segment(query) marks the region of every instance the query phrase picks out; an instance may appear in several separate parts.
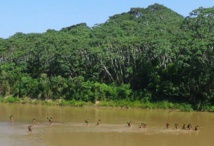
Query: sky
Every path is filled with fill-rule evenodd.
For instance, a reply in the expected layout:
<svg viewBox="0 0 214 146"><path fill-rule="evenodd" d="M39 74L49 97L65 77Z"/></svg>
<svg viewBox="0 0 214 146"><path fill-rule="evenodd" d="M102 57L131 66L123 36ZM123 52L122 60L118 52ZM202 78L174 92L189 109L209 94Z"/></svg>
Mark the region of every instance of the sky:
<svg viewBox="0 0 214 146"><path fill-rule="evenodd" d="M80 23L84 22L90 27L91 27L97 24L105 23L109 18L111 16L125 12L127 12L132 8L146 8L150 5L157 3L163 5L176 12L184 16L184 17L188 16L191 11L200 7L208 8L214 6L214 0L0 0L0 38L8 38L18 32L25 33L23 34L32 33L41 33L45 32L49 29L60 30L65 27L71 26Z"/></svg>

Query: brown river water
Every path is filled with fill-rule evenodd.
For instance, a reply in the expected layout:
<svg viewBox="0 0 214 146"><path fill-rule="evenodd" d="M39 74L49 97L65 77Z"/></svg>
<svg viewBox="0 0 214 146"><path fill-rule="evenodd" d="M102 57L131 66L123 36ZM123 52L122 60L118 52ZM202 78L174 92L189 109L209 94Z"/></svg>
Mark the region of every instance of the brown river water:
<svg viewBox="0 0 214 146"><path fill-rule="evenodd" d="M214 113L202 112L182 112L166 110L154 110L132 109L105 108L89 107L65 107L53 106L10 104L0 104L0 145L5 146L86 146L143 146L141 145L150 146L214 146ZM193 130L183 130L181 125L191 123ZM28 132L28 126L31 125L34 118L36 119L36 125L32 126L32 132ZM147 128L138 128L141 122L147 123ZM49 124L47 117L53 117L53 123ZM99 126L94 126L99 118L101 120ZM12 113L14 121L11 123L9 117ZM132 121L132 127L128 127L127 121ZM194 127L199 124L199 130L195 131ZM179 124L179 128L177 130L174 125L175 123ZM84 123L85 119L89 119L89 124ZM171 124L167 130L166 123Z"/></svg>

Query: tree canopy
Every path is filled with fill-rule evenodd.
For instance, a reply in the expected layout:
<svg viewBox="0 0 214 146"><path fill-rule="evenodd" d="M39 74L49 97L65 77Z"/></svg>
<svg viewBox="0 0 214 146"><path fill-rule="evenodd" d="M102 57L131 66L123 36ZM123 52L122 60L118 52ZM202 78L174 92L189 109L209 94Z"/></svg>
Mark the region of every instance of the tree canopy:
<svg viewBox="0 0 214 146"><path fill-rule="evenodd" d="M164 6L157 3L146 8L131 8L129 12L113 15L104 23L96 25L90 28L86 23L82 23L63 28L59 31L53 30L48 30L44 33L36 33L24 34L19 32L7 39L0 39L0 96L12 95L21 98L26 96L31 98L48 99L56 99L92 101L101 100L116 100L120 99L135 100L139 100L160 101L165 100L177 102L184 102L192 104L196 110L205 110L210 106L214 105L214 7L206 8L201 7L192 11L186 18Z"/></svg>

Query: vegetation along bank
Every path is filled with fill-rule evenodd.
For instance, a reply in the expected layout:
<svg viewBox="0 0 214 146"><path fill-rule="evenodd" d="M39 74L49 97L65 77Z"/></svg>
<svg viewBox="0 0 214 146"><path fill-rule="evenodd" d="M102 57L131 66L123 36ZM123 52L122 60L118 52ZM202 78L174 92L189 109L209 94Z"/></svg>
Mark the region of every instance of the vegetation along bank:
<svg viewBox="0 0 214 146"><path fill-rule="evenodd" d="M208 8L199 8L192 11L188 17L184 17L162 5L155 4L144 8L131 8L129 12L126 12L112 16L104 23L89 27L84 23L77 24L72 26L63 28L59 31L53 30L48 30L44 33L31 33L29 34L17 33L7 39L0 39L0 99L3 103L9 100L23 100L24 97L39 101L53 100L54 101L60 100L62 104L83 103L94 103L99 100L101 104L112 106L135 106L145 108L151 107L156 108L166 107L173 108L179 108L179 106L195 110L204 111L214 111L214 7Z"/></svg>

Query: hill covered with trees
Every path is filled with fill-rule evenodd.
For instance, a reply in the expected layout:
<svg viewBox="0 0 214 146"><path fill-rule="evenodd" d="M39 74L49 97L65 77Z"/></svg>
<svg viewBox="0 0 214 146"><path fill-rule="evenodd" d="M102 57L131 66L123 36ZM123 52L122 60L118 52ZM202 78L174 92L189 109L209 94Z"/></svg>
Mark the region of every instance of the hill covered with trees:
<svg viewBox="0 0 214 146"><path fill-rule="evenodd" d="M104 23L96 25L92 27L88 27L86 23L82 23L63 28L59 31L53 30L48 30L44 33L32 33L28 34L18 33L7 39L0 39L0 96L3 97L11 96L20 98L27 97L34 99L61 99L67 101L73 100L78 101L93 102L98 101L138 101L142 103L149 102L153 102L166 101L174 103L181 103L190 104L196 110L214 110L214 7L208 8L199 8L192 11L188 17L184 17L164 6L159 4L155 4L145 8L131 8L130 11L112 16Z"/></svg>

